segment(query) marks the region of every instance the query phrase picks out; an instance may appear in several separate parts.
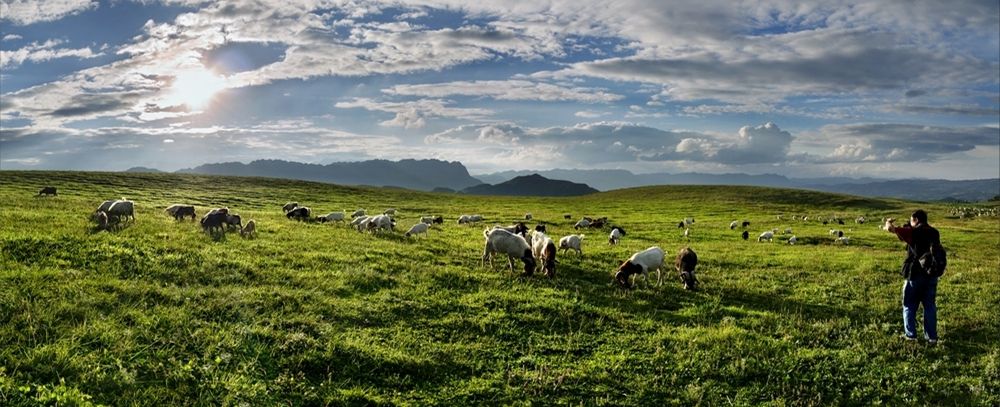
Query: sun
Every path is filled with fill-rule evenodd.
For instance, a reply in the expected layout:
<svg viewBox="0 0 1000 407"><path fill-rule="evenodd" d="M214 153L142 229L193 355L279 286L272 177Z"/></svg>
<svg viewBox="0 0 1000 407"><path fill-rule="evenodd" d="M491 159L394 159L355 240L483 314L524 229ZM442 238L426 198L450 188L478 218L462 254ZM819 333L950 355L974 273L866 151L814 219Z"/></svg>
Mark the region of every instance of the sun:
<svg viewBox="0 0 1000 407"><path fill-rule="evenodd" d="M171 105L186 105L189 110L203 110L208 107L211 101L217 92L226 88L226 84L224 78L204 69L198 69L185 71L178 73L174 82L171 87L167 100Z"/></svg>

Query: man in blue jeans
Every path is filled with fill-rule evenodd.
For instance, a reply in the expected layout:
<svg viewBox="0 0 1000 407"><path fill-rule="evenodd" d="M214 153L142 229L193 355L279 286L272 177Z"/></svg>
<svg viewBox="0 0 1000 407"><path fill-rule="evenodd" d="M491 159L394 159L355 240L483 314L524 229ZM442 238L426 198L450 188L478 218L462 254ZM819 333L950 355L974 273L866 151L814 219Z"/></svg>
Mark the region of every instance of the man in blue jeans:
<svg viewBox="0 0 1000 407"><path fill-rule="evenodd" d="M923 303L924 311L923 325L924 329L924 337L931 343L936 343L938 339L937 328L937 317L936 296L938 277L928 275L919 265L918 259L925 253L929 251L932 243L940 244L940 236L938 231L927 224L927 213L923 210L918 210L912 213L909 223L901 227L893 226L894 218L886 221L886 230L895 234L901 240L907 244L907 256L902 268L902 274L905 279L902 298L903 312L904 332L906 340L916 340L916 315L918 307Z"/></svg>

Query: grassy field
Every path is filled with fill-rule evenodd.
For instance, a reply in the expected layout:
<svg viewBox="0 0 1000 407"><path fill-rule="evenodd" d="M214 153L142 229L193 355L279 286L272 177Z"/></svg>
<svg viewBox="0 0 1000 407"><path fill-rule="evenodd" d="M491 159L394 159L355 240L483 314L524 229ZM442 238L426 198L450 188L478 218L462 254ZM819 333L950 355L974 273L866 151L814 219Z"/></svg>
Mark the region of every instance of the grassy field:
<svg viewBox="0 0 1000 407"><path fill-rule="evenodd" d="M664 186L612 191L576 198L483 197L342 186L285 180L168 174L3 171L0 184L0 405L269 406L273 405L544 406L763 405L767 406L886 405L1000 406L1000 274L1000 221L995 217L957 219L947 205L756 187ZM940 344L902 341L900 268L905 246L878 226L881 217L904 219L916 208L927 209L949 252L949 269L938 286ZM572 223L584 216L605 217L628 232L617 247L607 244L608 229L584 231L583 257L560 253L556 278L526 277L480 266L484 227L517 222L527 211L546 224L554 240L573 232ZM613 270L633 253L657 245L668 252L668 262L686 244L698 252L700 290L685 291L670 265L663 286L625 290L612 281ZM305 223L286 219L280 207L290 200L312 207L316 214L364 208L373 213L396 207L397 232L379 235L360 233L341 224ZM259 225L256 239L202 233L197 221L175 221L162 210L173 203L194 204L199 215L222 205ZM88 215L104 200L124 197L136 202L138 220L113 232L97 230ZM426 215L444 215L446 223L432 228L427 238L407 238L401 233ZM790 247L780 232L773 243L756 243L760 231L791 227L799 243ZM791 219L793 215L845 219L844 227ZM750 220L750 242L728 227L732 220ZM460 214L483 214L484 225L460 226L455 221ZM676 223L687 216L696 220L687 239ZM851 244L835 244L829 228L843 229ZM58 186L57 197L34 197L43 186ZM858 226L852 220L863 215L874 221Z"/></svg>

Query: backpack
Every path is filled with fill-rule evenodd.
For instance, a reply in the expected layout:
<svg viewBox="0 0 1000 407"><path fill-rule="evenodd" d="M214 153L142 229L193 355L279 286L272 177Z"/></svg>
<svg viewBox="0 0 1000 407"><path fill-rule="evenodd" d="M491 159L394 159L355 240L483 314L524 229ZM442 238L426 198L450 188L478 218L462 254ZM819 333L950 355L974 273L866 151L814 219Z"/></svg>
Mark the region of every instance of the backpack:
<svg viewBox="0 0 1000 407"><path fill-rule="evenodd" d="M943 247L938 243L932 243L929 251L921 256L918 261L921 270L931 277L939 277L943 275L947 265L947 256Z"/></svg>

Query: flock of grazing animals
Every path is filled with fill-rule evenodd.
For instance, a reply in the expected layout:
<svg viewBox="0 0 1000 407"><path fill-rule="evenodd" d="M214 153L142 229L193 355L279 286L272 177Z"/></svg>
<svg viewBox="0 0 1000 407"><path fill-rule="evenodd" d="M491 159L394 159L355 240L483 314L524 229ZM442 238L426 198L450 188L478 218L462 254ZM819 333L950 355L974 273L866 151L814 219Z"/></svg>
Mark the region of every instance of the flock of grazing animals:
<svg viewBox="0 0 1000 407"><path fill-rule="evenodd" d="M518 260L524 263L524 274L530 276L538 269L551 279L556 275L556 256L560 249L565 256L571 249L582 257L582 244L585 234L573 234L562 237L556 242L546 234L546 224L539 224L531 231L522 221L510 226L498 226L483 231L485 245L481 260L484 267L487 262L495 269L494 259L499 256L506 256L511 273L515 270L514 262ZM349 216L351 228L374 233L394 232L396 209L387 209L381 214L369 216L363 208L348 215L347 211L329 213L323 216L312 217L312 209L292 201L282 207L288 219L306 221L346 223ZM653 246L632 256L619 266L614 274L614 280L626 288L636 287L636 279L641 276L649 288L648 274L655 271L657 275L656 286L662 285L665 253L660 247ZM223 207L212 209L201 218L200 224L205 232L212 233L235 229L244 237L256 236L256 221L250 220L244 224L240 216ZM111 229L124 222L135 221L135 203L124 198L102 202L91 216L100 229ZM675 266L685 289L694 289L698 282L695 272L698 257L690 247L685 247L676 255ZM428 232L434 225L443 224L444 218L439 215L421 217L404 235L408 237L429 237ZM194 205L175 204L166 208L165 212L176 220L182 220L189 216L193 222L197 216ZM574 224L573 228L603 229L608 223L608 217L596 218L585 217ZM612 226L608 238L609 245L617 245L627 232L620 226ZM460 225L483 223L483 215L460 215L457 222ZM842 230L830 229L830 234L836 236L835 242L847 245L851 239ZM677 226L684 229L684 236L689 237L695 218L684 218ZM777 228L760 233L757 240L772 242L778 232ZM789 236L787 244L794 245L799 241L789 226L780 233ZM751 225L749 221L732 221L729 226L731 230L741 226L745 229ZM56 195L56 187L47 187L40 190L38 196ZM843 226L843 221L835 217L829 220L817 219L825 225L834 222ZM809 221L809 216L793 215L792 220ZM862 225L868 220L863 216L855 219L855 223ZM988 211L980 211L975 216L996 216ZM743 230L741 236L744 241L749 238L749 230ZM528 212L524 217L528 221L534 217ZM567 213L563 219L572 219Z"/></svg>

